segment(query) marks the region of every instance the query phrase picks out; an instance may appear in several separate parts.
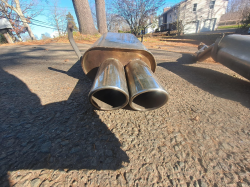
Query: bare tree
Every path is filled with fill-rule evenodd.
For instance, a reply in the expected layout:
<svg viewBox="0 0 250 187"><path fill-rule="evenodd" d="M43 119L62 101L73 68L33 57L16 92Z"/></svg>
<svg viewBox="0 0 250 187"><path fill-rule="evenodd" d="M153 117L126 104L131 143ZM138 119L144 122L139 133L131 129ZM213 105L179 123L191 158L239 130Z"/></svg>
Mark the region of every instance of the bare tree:
<svg viewBox="0 0 250 187"><path fill-rule="evenodd" d="M161 0L139 0L141 1L135 0L117 0L113 1L113 8L116 14L122 16L124 19L128 24L132 33L136 34L147 25L147 21L150 17L150 16L155 14L155 13L165 2Z"/></svg>
<svg viewBox="0 0 250 187"><path fill-rule="evenodd" d="M96 13L97 21L98 29L99 33L103 34L107 32L107 26L106 17L105 4L105 0L95 0L96 8Z"/></svg>
<svg viewBox="0 0 250 187"><path fill-rule="evenodd" d="M130 28L126 21L125 22L124 18L118 15L114 14L107 13L107 28L109 32L113 32L124 31L122 32L130 31Z"/></svg>
<svg viewBox="0 0 250 187"><path fill-rule="evenodd" d="M29 41L30 39L29 34L25 33L23 34L22 35L22 40L25 41ZM39 39L37 35L35 35L35 39L38 40Z"/></svg>
<svg viewBox="0 0 250 187"><path fill-rule="evenodd" d="M9 8L1 1L0 2L0 17L5 18L7 18L10 23L11 23L12 27L9 34L11 35L14 40L16 40L16 37L11 33L15 32L17 37L19 41L22 41L20 34L27 32L27 31L22 22L20 18L16 12ZM20 1L20 5L23 13L25 16L28 23L32 22L30 20L37 16L38 15L43 11L43 8L37 8L38 4L39 6L39 1L37 0L33 0L28 3L27 3ZM15 2L14 1L14 0L9 0L8 2L12 7Z"/></svg>
<svg viewBox="0 0 250 187"><path fill-rule="evenodd" d="M41 34L41 39L47 39L51 38L50 34L46 32L43 34Z"/></svg>
<svg viewBox="0 0 250 187"><path fill-rule="evenodd" d="M55 0L53 1L53 5L51 9L48 17L48 21L50 22L52 26L56 28L57 31L59 36L61 36L65 34L66 32L67 20L66 22L67 9L62 9L58 7L58 2L59 1Z"/></svg>
<svg viewBox="0 0 250 187"><path fill-rule="evenodd" d="M153 30L157 28L158 24L158 16L154 15L152 15L148 20L146 26L144 27L144 31L145 33L145 29L148 28L152 29Z"/></svg>
<svg viewBox="0 0 250 187"><path fill-rule="evenodd" d="M248 19L250 12L250 0L229 0L227 11L227 13L230 13L237 14L239 18L241 21L238 22L238 26L240 22L241 24L242 22L242 26L245 27L248 25L246 24L245 24Z"/></svg>
<svg viewBox="0 0 250 187"><path fill-rule="evenodd" d="M8 19L8 20L12 27L13 28L8 31L11 33L14 31L19 39L21 42L22 40L20 36L21 33L25 33L26 31L26 30L23 25L19 18L19 16L15 13L16 12L6 6L3 2L0 2L0 16L1 18L5 18ZM13 4L13 1L10 1L11 5ZM11 38L15 39L13 37ZM13 34L11 35L13 36Z"/></svg>
<svg viewBox="0 0 250 187"><path fill-rule="evenodd" d="M11 10L15 11L17 15L18 15L20 19L23 23L23 25L28 32L31 39L34 40L35 38L35 37L29 25L29 19L28 19L25 17L23 12L21 8L19 0L14 0L14 2L15 3L11 4L7 1L5 0L1 0L1 4L2 2L6 7L11 9Z"/></svg>
<svg viewBox="0 0 250 187"><path fill-rule="evenodd" d="M229 0L228 3L227 12L239 12L239 11L241 12L245 10L249 9L250 5L250 0Z"/></svg>
<svg viewBox="0 0 250 187"><path fill-rule="evenodd" d="M91 12L90 7L88 1L89 0L72 0L76 14L79 26L79 30L81 34L94 34L98 33L97 29L95 28Z"/></svg>
<svg viewBox="0 0 250 187"><path fill-rule="evenodd" d="M11 37L10 36L9 32L7 32L3 34L6 39L8 43L14 43Z"/></svg>

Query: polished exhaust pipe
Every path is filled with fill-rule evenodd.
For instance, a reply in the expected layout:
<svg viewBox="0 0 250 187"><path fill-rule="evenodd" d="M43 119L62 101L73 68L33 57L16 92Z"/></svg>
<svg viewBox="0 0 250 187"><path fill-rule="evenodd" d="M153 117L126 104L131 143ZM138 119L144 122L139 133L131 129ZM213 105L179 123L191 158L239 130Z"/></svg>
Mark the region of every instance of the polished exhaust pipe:
<svg viewBox="0 0 250 187"><path fill-rule="evenodd" d="M121 62L113 58L108 58L110 59L105 60L100 66L98 70L91 89L89 95L89 99L92 105L101 110L112 110L119 109L124 107L128 104L129 100L129 96L124 69L124 67Z"/></svg>
<svg viewBox="0 0 250 187"><path fill-rule="evenodd" d="M89 100L92 105L98 109L103 110L113 110L123 108L129 103L133 109L142 111L145 110L152 110L160 107L166 103L168 99L168 94L160 84L154 77L153 73L156 68L156 62L154 57L150 51L137 39L135 35L126 33L104 33L82 56L73 38L73 27L70 22L68 25L68 32L69 40L79 59L84 72L90 79L94 81L89 94ZM124 67L126 67L127 77L127 82L125 74ZM130 100L127 85L127 83L130 90ZM132 60L134 59L141 59L139 60Z"/></svg>
<svg viewBox="0 0 250 187"><path fill-rule="evenodd" d="M159 108L165 104L168 100L168 95L167 91L163 88L153 74L153 73L147 65L146 63L141 60L137 59L131 61L130 62L126 67L125 69L127 77L128 85L130 93L130 99L129 103L131 107L132 108L136 110L142 111L151 110Z"/></svg>

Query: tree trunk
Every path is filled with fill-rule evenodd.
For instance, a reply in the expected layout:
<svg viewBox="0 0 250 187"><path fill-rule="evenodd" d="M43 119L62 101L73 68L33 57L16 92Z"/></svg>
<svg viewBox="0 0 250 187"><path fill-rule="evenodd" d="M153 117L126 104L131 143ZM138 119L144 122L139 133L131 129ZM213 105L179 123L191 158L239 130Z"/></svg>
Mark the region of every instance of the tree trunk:
<svg viewBox="0 0 250 187"><path fill-rule="evenodd" d="M94 25L94 24L91 12L89 5L88 0L72 0L74 7L78 22L79 26L79 30L81 34L97 34L98 32Z"/></svg>
<svg viewBox="0 0 250 187"><path fill-rule="evenodd" d="M107 24L106 19L105 4L105 0L95 0L96 8L96 13L97 21L98 29L99 33L103 34L107 32Z"/></svg>
<svg viewBox="0 0 250 187"><path fill-rule="evenodd" d="M16 6L16 10L15 10L16 12L19 16L21 20L22 21L24 26L28 32L31 39L31 40L35 40L35 37L28 23L27 22L27 21L22 12L20 5L19 0L15 0Z"/></svg>
<svg viewBox="0 0 250 187"><path fill-rule="evenodd" d="M9 30L7 31L13 42L20 41L16 38L19 36L15 37L17 36L13 36L15 35ZM17 32L16 35L18 35Z"/></svg>
<svg viewBox="0 0 250 187"><path fill-rule="evenodd" d="M24 42L23 41L21 37L20 34L17 34L18 39L20 42Z"/></svg>
<svg viewBox="0 0 250 187"><path fill-rule="evenodd" d="M25 23L27 24L24 24L24 25L26 28L28 32L31 39L31 40L35 40L35 37L29 25L30 24Z"/></svg>
<svg viewBox="0 0 250 187"><path fill-rule="evenodd" d="M55 19L56 23L56 27L59 35L60 38L62 34L60 30L58 21L59 20Z"/></svg>
<svg viewBox="0 0 250 187"><path fill-rule="evenodd" d="M6 39L8 43L14 43L8 32L6 32L3 34Z"/></svg>

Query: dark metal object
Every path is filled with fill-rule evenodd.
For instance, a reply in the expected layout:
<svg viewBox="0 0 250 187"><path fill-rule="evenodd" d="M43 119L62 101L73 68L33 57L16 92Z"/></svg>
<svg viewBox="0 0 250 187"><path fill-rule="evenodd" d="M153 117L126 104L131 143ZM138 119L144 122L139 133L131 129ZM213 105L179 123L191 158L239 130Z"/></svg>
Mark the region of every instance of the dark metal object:
<svg viewBox="0 0 250 187"><path fill-rule="evenodd" d="M197 55L197 60L200 61L204 60L209 57L211 56L216 62L219 62L225 66L241 75L249 80L250 80L250 36L233 34L234 35L228 35L221 38L218 38L215 43L208 48Z"/></svg>
<svg viewBox="0 0 250 187"><path fill-rule="evenodd" d="M216 47L213 48L212 53L212 57L215 61L219 62L230 69L238 73L244 77L250 80L250 36L238 35L230 35L223 37L221 40L216 42L215 45Z"/></svg>
<svg viewBox="0 0 250 187"><path fill-rule="evenodd" d="M134 59L127 65L125 69L126 71L128 81L128 85L130 92L130 101L129 103L132 109L143 111L156 109L164 105L168 100L168 94L166 90L161 86L159 82L153 74L153 73L147 65L147 64L143 62L144 61L138 59Z"/></svg>
<svg viewBox="0 0 250 187"><path fill-rule="evenodd" d="M208 47L207 45L199 46L201 47L195 54L197 61L203 61L210 57L211 56L211 52L214 45L215 44L213 44Z"/></svg>
<svg viewBox="0 0 250 187"><path fill-rule="evenodd" d="M68 32L68 38L71 44L71 45L73 48L75 52L78 57L78 59L80 59L82 55L81 55L80 51L75 42L73 38L73 26L71 22L68 22L67 28Z"/></svg>
<svg viewBox="0 0 250 187"><path fill-rule="evenodd" d="M109 58L101 64L99 68L92 87L89 94L89 99L93 106L94 106L99 109L104 110L113 110L125 107L128 104L129 100L129 95L127 87L126 79L123 65L117 60L112 58Z"/></svg>

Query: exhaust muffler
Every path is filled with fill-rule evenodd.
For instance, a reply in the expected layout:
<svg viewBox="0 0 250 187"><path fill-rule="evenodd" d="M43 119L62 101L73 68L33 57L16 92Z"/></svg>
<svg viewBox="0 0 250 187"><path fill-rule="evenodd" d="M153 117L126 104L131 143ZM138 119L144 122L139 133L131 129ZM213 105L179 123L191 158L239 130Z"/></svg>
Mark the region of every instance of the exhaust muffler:
<svg viewBox="0 0 250 187"><path fill-rule="evenodd" d="M201 49L197 51L194 55L195 56L197 61L203 61L208 58L212 57L214 61L218 62L239 74L249 80L250 80L250 55L249 51L250 41L250 37L245 35L231 34L233 35L226 35L228 36L223 35L223 37L216 40L215 43L208 47L208 49L204 44Z"/></svg>
<svg viewBox="0 0 250 187"><path fill-rule="evenodd" d="M128 85L130 93L130 99L129 103L131 107L132 108L136 110L143 111L156 109L164 105L168 100L168 94L166 90L161 86L159 82L153 74L153 73L147 65L146 63L141 60L137 59L133 59L125 68L127 76Z"/></svg>
<svg viewBox="0 0 250 187"><path fill-rule="evenodd" d="M123 65L117 60L113 58L109 58L101 64L98 70L91 89L89 95L89 99L92 105L101 110L112 110L119 109L124 107L128 104L129 100L129 95L127 87L126 79Z"/></svg>
<svg viewBox="0 0 250 187"><path fill-rule="evenodd" d="M89 99L92 105L98 109L103 110L113 110L123 108L129 103L133 109L142 111L155 109L160 107L166 103L168 99L168 94L155 78L153 72L155 71L156 65L155 59L151 53L133 34L123 33L106 33L104 34L81 56L80 52L73 38L72 32L73 28L72 24L68 23L68 33L69 40L79 59L84 72L89 78L93 80L93 84L89 94ZM124 67L126 67L127 77L127 82L125 74ZM130 91L130 100L129 97L128 86Z"/></svg>

